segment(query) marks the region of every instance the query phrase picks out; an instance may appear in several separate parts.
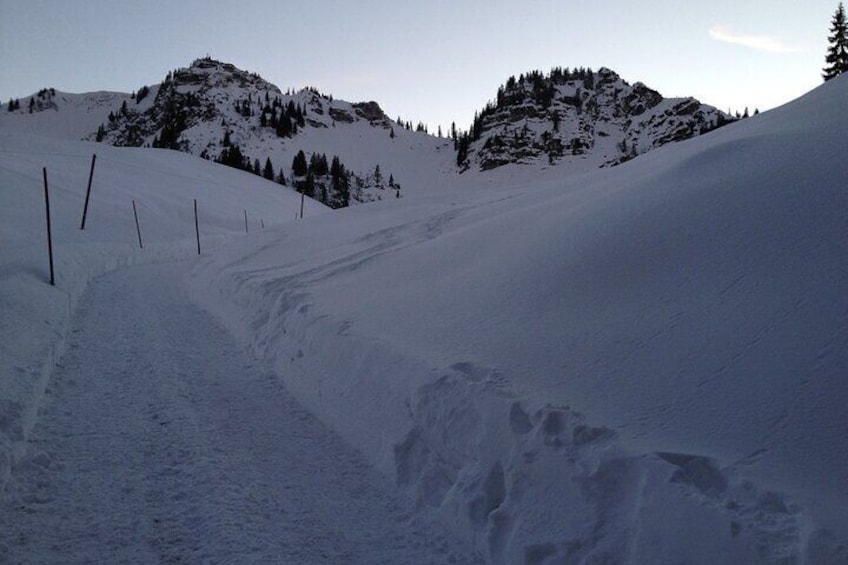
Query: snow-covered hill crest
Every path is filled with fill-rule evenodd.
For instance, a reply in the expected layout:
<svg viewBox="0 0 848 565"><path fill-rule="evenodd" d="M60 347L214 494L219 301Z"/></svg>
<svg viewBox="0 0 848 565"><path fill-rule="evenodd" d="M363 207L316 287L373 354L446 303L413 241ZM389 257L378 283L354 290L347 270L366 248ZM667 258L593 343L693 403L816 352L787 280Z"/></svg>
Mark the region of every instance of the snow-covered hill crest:
<svg viewBox="0 0 848 565"><path fill-rule="evenodd" d="M390 120L376 101L353 103L335 99L312 88L284 92L258 75L207 57L169 73L160 84L142 87L131 94L106 93L68 94L46 88L29 98L8 103L0 114L0 128L67 139L94 141L116 146L169 148L240 168L290 186L332 207L402 196L405 190L421 187L421 171L427 171L427 182L444 171L452 160L449 141L411 130ZM293 161L302 150L308 170L297 171ZM341 167L332 175L328 164L337 156Z"/></svg>
<svg viewBox="0 0 848 565"><path fill-rule="evenodd" d="M730 121L729 116L692 98L668 99L641 83L630 85L610 69L602 68L596 72L589 69L574 70L555 68L547 76L537 71L510 78L498 91L496 100L488 105L476 117L469 133L458 140L458 165L487 171L510 163L529 164L553 164L563 162L580 169L615 165L670 142L687 139L714 129Z"/></svg>
<svg viewBox="0 0 848 565"><path fill-rule="evenodd" d="M28 98L12 100L5 104L0 112L0 128L10 130L68 140L80 140L93 135L104 122L110 112L118 112L124 103L132 101L132 95L123 93L102 91L79 94L65 93L50 87L42 89Z"/></svg>
<svg viewBox="0 0 848 565"><path fill-rule="evenodd" d="M149 145L181 150L198 156L217 158L225 148L235 145L250 146L255 138L271 133L284 140L294 137L305 128L328 128L340 123L347 124L363 122L375 127L390 129L392 124L376 102L354 104L335 100L311 88L285 93L256 74L241 70L230 64L205 58L194 61L191 66L169 73L164 82L151 92L152 104L135 107L130 105L109 117L109 123L100 136L101 140L114 145L134 146ZM136 98L136 104L142 102L141 91ZM95 140L97 134L93 133L88 136Z"/></svg>
<svg viewBox="0 0 848 565"><path fill-rule="evenodd" d="M509 78L498 90L497 98L476 115L468 132L451 131L447 139L429 135L422 123L413 131L411 122L390 120L376 101L353 103L333 98L312 88L284 91L255 74L207 57L169 73L160 84L144 86L131 94L106 93L66 94L48 88L0 112L0 126L64 138L97 141L120 146L151 146L178 150L254 172L283 183L297 184L299 189L333 207L401 195L391 188L418 189L432 184L434 174L442 182L464 170L489 171L508 165L537 168L557 165L571 173L618 164L663 145L696 136L733 120L729 115L691 98L666 99L642 83L629 84L610 69L554 69L546 75L536 71ZM293 159L302 150L307 159L338 156L349 176L350 194L340 194L334 183L318 174L307 187L306 176L293 170Z"/></svg>
<svg viewBox="0 0 848 565"><path fill-rule="evenodd" d="M845 81L832 81L798 101L684 143L669 145L616 167L549 181L528 167L519 186L450 193L449 198L413 199L324 217L261 247L237 244L200 265L194 276L194 295L276 368L290 390L411 494L423 510L440 513L492 563L845 563L848 558L848 452L845 448L848 351L847 194Z"/></svg>

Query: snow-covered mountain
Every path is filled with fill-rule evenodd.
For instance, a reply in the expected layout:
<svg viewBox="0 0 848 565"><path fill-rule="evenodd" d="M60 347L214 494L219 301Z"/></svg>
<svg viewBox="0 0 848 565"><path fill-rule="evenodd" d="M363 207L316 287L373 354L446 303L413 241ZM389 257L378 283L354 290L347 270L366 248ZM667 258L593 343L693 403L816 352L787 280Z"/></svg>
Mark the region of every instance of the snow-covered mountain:
<svg viewBox="0 0 848 565"><path fill-rule="evenodd" d="M67 132L96 122L88 100L45 90L41 110L29 115L26 101L0 121L0 523L0 562L192 561L229 562L273 560L280 543L309 548L296 562L416 562L432 548L432 562L545 563L848 563L848 410L848 265L846 101L848 77L838 77L793 103L680 143L668 144L616 166L570 175L568 166L506 166L456 175L451 141L433 149L430 135L389 131L365 118L323 127L302 126L294 138L266 137L340 156L349 167L398 166L420 187L403 197L333 212L307 199L305 219L295 221L302 198L290 188L173 150L108 146L21 133L21 123L40 127L70 108ZM440 545L389 535L356 517L363 490L333 488L338 504L317 521L313 509L329 499L319 487L301 493L301 479L347 459L349 445L387 478L412 507L389 517L435 516L474 549L465 559L447 559ZM279 432L278 423L305 413L279 401L282 387L339 436L317 460L291 444L318 446L313 436ZM41 167L49 171L57 285L48 284ZM346 538L390 547L395 558L369 559L340 551ZM87 228L78 229L92 151L98 158ZM130 96L102 94L102 109L117 113ZM274 463L302 460L298 480L279 472ZM339 480L367 474L363 465L339 465ZM195 249L194 199L199 202L202 256ZM209 312L236 337L242 349L216 331ZM136 208L145 240L142 250L133 221ZM214 368L213 352L232 359ZM130 271L123 268L140 263L160 264ZM156 100L153 87L138 107Z"/></svg>
<svg viewBox="0 0 848 565"><path fill-rule="evenodd" d="M411 124L389 119L376 102L353 103L335 99L310 88L285 92L257 75L208 57L169 73L161 84L142 87L132 94L100 93L73 95L46 89L24 101L16 101L17 109L0 111L0 127L20 127L27 131L126 146L166 147L207 158L298 186L309 195L333 207L397 196L426 187L435 175L442 183L469 169L486 171L507 165L562 166L573 172L617 164L667 143L696 136L731 121L727 115L692 98L666 99L640 82L631 86L611 70L555 69L546 75L533 72L510 78L493 101L476 116L468 132L450 131L446 140L411 128ZM340 194L338 175L332 178L327 167L319 167L307 184L307 175L293 170L294 159L301 150L310 164L314 155L329 162L337 156L347 175L347 193Z"/></svg>
<svg viewBox="0 0 848 565"><path fill-rule="evenodd" d="M411 130L390 120L376 102L352 103L334 99L311 88L285 93L257 75L206 57L169 73L161 84L146 86L131 94L106 93L68 94L48 88L29 98L16 101L18 108L10 111L7 103L0 113L0 128L133 147L147 146L174 149L250 171L285 184L298 185L308 195L334 207L342 204L329 172L329 163L336 156L345 170L350 202L364 202L405 195L406 191L420 188L421 172L452 174L452 149L449 141ZM299 175L291 166L301 150L311 166L313 156L328 165Z"/></svg>
<svg viewBox="0 0 848 565"><path fill-rule="evenodd" d="M596 72L589 69L572 70L556 68L546 75L537 71L510 78L498 91L496 99L476 116L470 132L458 141L458 164L464 168L475 167L486 170L513 163L532 164L553 164L564 162L573 170L615 165L670 142L691 138L726 124L732 119L722 112L692 98L668 99L641 83L630 85L610 69L602 68Z"/></svg>

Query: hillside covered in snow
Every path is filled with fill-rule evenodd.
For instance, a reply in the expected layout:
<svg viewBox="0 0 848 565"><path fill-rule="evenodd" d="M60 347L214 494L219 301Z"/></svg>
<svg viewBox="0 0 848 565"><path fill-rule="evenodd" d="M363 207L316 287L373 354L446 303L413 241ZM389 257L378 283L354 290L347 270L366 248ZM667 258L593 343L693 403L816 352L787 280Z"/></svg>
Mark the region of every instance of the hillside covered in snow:
<svg viewBox="0 0 848 565"><path fill-rule="evenodd" d="M311 88L284 92L255 74L238 69L232 65L206 58L195 60L191 66L170 72L161 83L142 87L130 94L110 93L67 94L48 87L27 99L16 101L17 109L6 103L0 111L0 129L129 147L156 147L178 150L245 170L294 188L332 207L397 197L421 188L423 170L428 179L453 174L454 151L449 140L437 138L390 120L376 102L352 103L334 99ZM335 157L344 168L343 185L330 175L329 164ZM292 165L300 152L307 159L307 170L299 171ZM318 159L327 163L327 167L312 167Z"/></svg>
<svg viewBox="0 0 848 565"><path fill-rule="evenodd" d="M308 88L284 92L258 75L208 57L169 73L160 84L142 87L130 94L107 93L67 94L48 87L26 99L14 101L0 109L0 127L132 147L160 147L182 151L249 171L297 189L333 208L406 195L434 182L450 182L458 173L508 166L557 166L565 173L581 172L599 167L615 165L663 145L697 136L732 121L729 116L692 98L668 99L641 83L630 85L610 69L555 69L546 75L536 71L512 77L498 89L496 100L486 105L465 132L455 126L444 137L428 135L426 126L387 117L376 101L349 103ZM301 151L308 164L304 167L293 164ZM336 159L342 168L331 174L328 163Z"/></svg>
<svg viewBox="0 0 848 565"><path fill-rule="evenodd" d="M94 124L89 101L47 91L41 98L80 108L59 136L23 134L21 123L41 124L35 112L0 119L0 301L0 479L0 556L13 561L186 560L235 561L279 558L346 563L419 561L509 563L845 563L848 559L848 385L848 201L847 80L839 77L786 106L651 151L613 167L577 170L540 163L456 172L451 141L395 129L374 110L319 97L324 115L302 100L294 107L326 127L304 125L297 135L358 170L377 165L410 188L400 197L334 211L309 198L299 220L300 195L290 186L176 151L68 140L68 132ZM41 167L49 177L58 284L48 284ZM78 229L92 152L97 163L87 229ZM120 113L125 97L103 93L103 108ZM154 87L138 103L138 116L145 116L159 94ZM193 201L198 200L202 254L197 256ZM663 102L637 115L662 119ZM138 212L145 247L137 241L132 202ZM309 481L320 475L333 483L331 492ZM266 142L288 139L266 130ZM423 146L432 168L420 166ZM232 128L230 140L251 131Z"/></svg>
<svg viewBox="0 0 848 565"><path fill-rule="evenodd" d="M293 248L309 245L308 255L268 240L261 252L242 242L197 265L194 295L222 318L262 358L271 358L293 392L416 498L421 508L438 512L492 562L740 563L777 562L840 563L848 557L848 443L848 385L848 247L845 101L848 81L838 79L788 105L689 141L660 149L617 167L579 176L426 197L376 209L358 208L338 217L319 217ZM336 235L317 244L314 233L331 231Z"/></svg>

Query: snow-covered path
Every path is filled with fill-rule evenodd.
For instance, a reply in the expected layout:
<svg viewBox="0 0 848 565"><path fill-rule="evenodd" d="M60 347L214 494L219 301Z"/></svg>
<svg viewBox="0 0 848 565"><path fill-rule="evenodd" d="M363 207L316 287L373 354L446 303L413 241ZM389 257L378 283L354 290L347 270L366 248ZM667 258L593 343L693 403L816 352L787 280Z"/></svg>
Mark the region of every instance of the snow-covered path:
<svg viewBox="0 0 848 565"><path fill-rule="evenodd" d="M24 460L16 466L0 507L0 561L12 563L146 562L391 563L469 562L462 547L433 523L422 524L420 515L405 512L388 485L358 455L292 399L272 372L244 354L208 314L190 303L182 285L184 266L171 264L126 269L95 280L80 303L66 353L53 376Z"/></svg>

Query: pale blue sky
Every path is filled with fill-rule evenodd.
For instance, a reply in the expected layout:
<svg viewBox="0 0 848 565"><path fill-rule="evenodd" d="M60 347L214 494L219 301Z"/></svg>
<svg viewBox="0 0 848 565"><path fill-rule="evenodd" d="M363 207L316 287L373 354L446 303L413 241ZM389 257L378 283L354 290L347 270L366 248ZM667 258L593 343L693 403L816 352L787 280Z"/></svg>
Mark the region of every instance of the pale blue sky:
<svg viewBox="0 0 848 565"><path fill-rule="evenodd" d="M167 73L207 54L259 74L282 89L311 85L337 98L353 101L376 100L390 116L426 122L432 131L453 121L463 129L509 76L535 69L548 70L552 67L610 67L631 83L640 81L668 96L694 96L721 109L768 108L783 104L820 84L829 25L838 0L716 0L700 3L677 0L488 0L348 0L271 1L267 0L25 0L0 0L0 100L26 96L47 85L70 93L97 90L131 91L161 81Z"/></svg>

